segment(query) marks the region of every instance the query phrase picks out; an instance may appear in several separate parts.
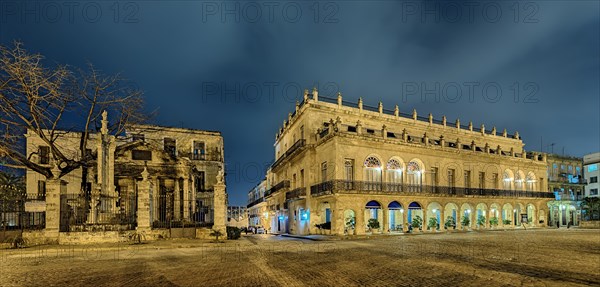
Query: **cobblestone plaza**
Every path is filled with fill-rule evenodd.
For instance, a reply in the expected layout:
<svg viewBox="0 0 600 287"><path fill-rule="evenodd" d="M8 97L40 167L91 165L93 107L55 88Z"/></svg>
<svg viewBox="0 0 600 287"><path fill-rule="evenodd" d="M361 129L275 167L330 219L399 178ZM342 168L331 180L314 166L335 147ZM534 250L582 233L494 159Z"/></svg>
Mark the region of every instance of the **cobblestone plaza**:
<svg viewBox="0 0 600 287"><path fill-rule="evenodd" d="M324 237L318 241L270 235L247 235L238 240L219 244L200 240L167 240L138 245L94 245L44 246L15 250L1 250L2 275L0 279L0 286L79 286L83 285L108 286L382 286L598 286L600 282L600 233L596 230L568 229L535 229L531 230L503 230L479 232L427 233L408 235L382 235L360 239L331 241Z"/></svg>

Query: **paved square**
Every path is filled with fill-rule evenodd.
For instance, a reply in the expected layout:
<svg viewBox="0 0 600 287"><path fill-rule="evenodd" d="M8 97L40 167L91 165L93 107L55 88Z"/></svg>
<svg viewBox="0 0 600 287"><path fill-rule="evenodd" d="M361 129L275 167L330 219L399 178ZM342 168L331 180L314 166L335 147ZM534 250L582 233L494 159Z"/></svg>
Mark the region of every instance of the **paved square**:
<svg viewBox="0 0 600 287"><path fill-rule="evenodd" d="M326 241L313 241L270 235L252 235L224 243L212 243L196 240L166 240L139 245L55 246L34 247L17 250L5 249L0 251L1 274L0 286L244 286L600 286L600 230L540 230L500 231L379 236L368 239Z"/></svg>

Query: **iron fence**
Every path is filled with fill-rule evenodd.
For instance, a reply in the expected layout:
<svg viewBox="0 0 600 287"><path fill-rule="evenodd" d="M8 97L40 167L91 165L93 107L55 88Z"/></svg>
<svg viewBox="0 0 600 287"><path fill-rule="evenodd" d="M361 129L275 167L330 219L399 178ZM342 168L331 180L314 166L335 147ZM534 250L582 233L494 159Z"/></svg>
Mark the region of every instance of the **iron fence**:
<svg viewBox="0 0 600 287"><path fill-rule="evenodd" d="M107 231L132 230L137 226L137 197L135 193L119 194L113 196L103 195L94 195L88 193L84 194L65 194L61 195L60 204L60 232Z"/></svg>
<svg viewBox="0 0 600 287"><path fill-rule="evenodd" d="M151 197L150 210L150 214L153 228L174 228L197 227L212 227L214 220L214 210L212 206L212 201L207 198L186 198L183 193L178 194L174 192L166 192Z"/></svg>
<svg viewBox="0 0 600 287"><path fill-rule="evenodd" d="M0 229L6 231L6 230L41 229L45 228L45 195L39 194L23 194L10 197L6 196L0 199Z"/></svg>

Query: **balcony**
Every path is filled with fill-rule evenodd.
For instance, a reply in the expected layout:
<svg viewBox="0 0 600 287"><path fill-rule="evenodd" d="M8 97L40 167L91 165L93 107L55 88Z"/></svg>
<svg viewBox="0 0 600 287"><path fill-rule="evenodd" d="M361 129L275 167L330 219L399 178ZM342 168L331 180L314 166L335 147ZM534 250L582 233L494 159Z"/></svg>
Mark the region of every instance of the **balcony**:
<svg viewBox="0 0 600 287"><path fill-rule="evenodd" d="M261 197L253 201L248 203L247 208L249 208L265 201L264 197Z"/></svg>
<svg viewBox="0 0 600 287"><path fill-rule="evenodd" d="M306 188L304 187L301 187L297 188L287 192L286 195L286 200L292 200L301 198L306 196Z"/></svg>
<svg viewBox="0 0 600 287"><path fill-rule="evenodd" d="M546 192L491 189L470 188L441 186L417 185L359 181L331 180L311 186L311 195L316 197L326 195L338 193L351 194L386 194L409 195L440 196L454 196L458 197L471 196L517 197L542 198L555 198L554 193Z"/></svg>
<svg viewBox="0 0 600 287"><path fill-rule="evenodd" d="M274 169L278 166L286 159L291 157L295 152L299 150L306 145L306 141L305 139L302 139L298 140L283 154L270 166Z"/></svg>
<svg viewBox="0 0 600 287"><path fill-rule="evenodd" d="M218 161L222 162L223 161L222 157L220 153L206 153L204 154L188 152L180 152L177 154L181 157L186 157L192 160L207 161Z"/></svg>
<svg viewBox="0 0 600 287"><path fill-rule="evenodd" d="M288 180L284 180L275 185L265 192L265 198L268 197L273 194L280 190L282 190L290 187L290 181Z"/></svg>

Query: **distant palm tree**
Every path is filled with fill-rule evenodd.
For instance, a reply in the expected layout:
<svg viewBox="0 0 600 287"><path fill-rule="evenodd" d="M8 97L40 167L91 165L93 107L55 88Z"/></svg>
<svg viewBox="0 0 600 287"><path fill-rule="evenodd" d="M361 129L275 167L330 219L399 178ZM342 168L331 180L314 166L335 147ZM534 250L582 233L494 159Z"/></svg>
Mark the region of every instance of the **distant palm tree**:
<svg viewBox="0 0 600 287"><path fill-rule="evenodd" d="M25 188L24 177L2 172L0 172L0 199L5 200L16 199L20 199L25 196Z"/></svg>

